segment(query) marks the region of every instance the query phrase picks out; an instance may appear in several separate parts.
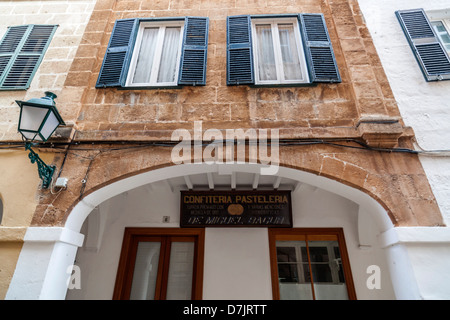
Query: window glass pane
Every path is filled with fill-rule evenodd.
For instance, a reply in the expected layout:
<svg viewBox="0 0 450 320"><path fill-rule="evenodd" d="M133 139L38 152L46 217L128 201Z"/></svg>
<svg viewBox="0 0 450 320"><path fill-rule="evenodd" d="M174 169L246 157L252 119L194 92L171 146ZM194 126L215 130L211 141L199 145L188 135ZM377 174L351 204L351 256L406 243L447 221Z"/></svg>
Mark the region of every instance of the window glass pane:
<svg viewBox="0 0 450 320"><path fill-rule="evenodd" d="M313 275L313 279L314 283L327 282L332 282L331 272L329 264L329 259L328 254L327 247L309 247L309 251L311 262L311 267Z"/></svg>
<svg viewBox="0 0 450 320"><path fill-rule="evenodd" d="M294 33L294 29L292 24L279 24L278 27L282 60L283 64L283 68L285 80L301 80L302 76L300 62L298 54L298 50L296 41Z"/></svg>
<svg viewBox="0 0 450 320"><path fill-rule="evenodd" d="M278 247L277 250L278 267L279 277L279 281L285 283L294 282L294 283L298 282L298 272L296 262L297 262L296 258L295 249L294 247Z"/></svg>
<svg viewBox="0 0 450 320"><path fill-rule="evenodd" d="M335 261L336 267L338 271L339 282L341 283L345 283L345 280L343 270L342 262L340 254L340 251L338 246L333 246L335 257L333 258L337 259Z"/></svg>
<svg viewBox="0 0 450 320"><path fill-rule="evenodd" d="M302 250L307 248L305 241L276 241L277 255L277 260L279 281L280 299L287 300L310 300L313 298L310 280L310 276L307 255L306 257L302 254Z"/></svg>
<svg viewBox="0 0 450 320"><path fill-rule="evenodd" d="M435 31L447 51L450 51L450 37L442 21L435 21L431 23Z"/></svg>
<svg viewBox="0 0 450 320"><path fill-rule="evenodd" d="M313 278L315 297L320 300L331 299L335 300L348 299L346 284L343 278L343 273L340 274L342 267L339 251L338 242L336 241L308 241L309 253Z"/></svg>
<svg viewBox="0 0 450 320"><path fill-rule="evenodd" d="M259 78L261 81L268 80L277 80L274 51L272 35L271 25L267 24L268 25L256 25L257 46L258 60L258 66Z"/></svg>
<svg viewBox="0 0 450 320"><path fill-rule="evenodd" d="M191 299L192 284L194 257L194 242L172 242L171 246L169 272L166 299L169 300L187 300Z"/></svg>
<svg viewBox="0 0 450 320"><path fill-rule="evenodd" d="M155 295L156 279L157 279L158 267L161 243L159 242L139 242L137 252L130 296L130 300L153 300Z"/></svg>
<svg viewBox="0 0 450 320"><path fill-rule="evenodd" d="M174 82L175 80L176 69L178 57L178 50L181 27L167 27L165 30L165 34L162 52L159 70L157 82L160 83L170 82Z"/></svg>
<svg viewBox="0 0 450 320"><path fill-rule="evenodd" d="M142 40L139 53L139 56L138 56L133 79L132 83L146 83L150 82L151 73L154 57L156 46L158 32L160 28L145 28L143 32Z"/></svg>

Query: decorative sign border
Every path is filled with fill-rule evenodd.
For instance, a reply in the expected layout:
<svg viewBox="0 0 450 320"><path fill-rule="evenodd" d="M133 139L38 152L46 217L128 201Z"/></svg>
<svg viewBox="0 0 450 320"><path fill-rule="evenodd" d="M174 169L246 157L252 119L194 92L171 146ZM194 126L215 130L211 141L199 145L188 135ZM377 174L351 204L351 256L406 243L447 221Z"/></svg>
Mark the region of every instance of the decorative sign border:
<svg viewBox="0 0 450 320"><path fill-rule="evenodd" d="M180 227L292 227L292 214L291 191L280 191L274 190L272 191L181 191L180 210Z"/></svg>

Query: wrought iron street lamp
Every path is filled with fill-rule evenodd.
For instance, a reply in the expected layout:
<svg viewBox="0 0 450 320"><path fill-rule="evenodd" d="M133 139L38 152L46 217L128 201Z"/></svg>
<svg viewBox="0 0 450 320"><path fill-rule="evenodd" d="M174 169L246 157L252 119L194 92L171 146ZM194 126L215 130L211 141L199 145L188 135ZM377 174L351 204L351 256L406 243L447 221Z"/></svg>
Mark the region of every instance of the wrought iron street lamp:
<svg viewBox="0 0 450 320"><path fill-rule="evenodd" d="M59 125L63 125L65 124L57 110L54 100L57 96L51 92L45 92L46 97L38 98L33 98L27 101L15 101L21 109L20 114L18 129L25 141L25 149L30 151L29 156L31 163L37 163L39 175L43 182L42 187L45 189L49 187L53 174L55 170L55 166L49 166L44 163L37 153L36 153L30 148L38 142L46 142L54 132Z"/></svg>

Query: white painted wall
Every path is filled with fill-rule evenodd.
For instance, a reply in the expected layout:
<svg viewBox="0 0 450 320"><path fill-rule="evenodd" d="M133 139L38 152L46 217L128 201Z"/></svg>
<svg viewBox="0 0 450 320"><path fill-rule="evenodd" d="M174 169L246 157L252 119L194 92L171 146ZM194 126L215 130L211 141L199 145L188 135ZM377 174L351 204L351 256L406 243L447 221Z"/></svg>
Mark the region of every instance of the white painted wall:
<svg viewBox="0 0 450 320"><path fill-rule="evenodd" d="M450 9L450 0L442 0L425 1L419 0L358 0L362 12L394 94L402 116L406 125L412 127L416 135L418 144L425 150L450 150L450 81L434 82L426 82L395 15L395 10L422 8L426 11ZM425 171L444 218L446 225L450 225L450 157L427 156L423 155L420 159Z"/></svg>
<svg viewBox="0 0 450 320"><path fill-rule="evenodd" d="M205 261L204 265L203 292L204 299L239 300L246 300L250 299L261 300L270 300L272 297L268 233L266 228L207 228L205 236Z"/></svg>
<svg viewBox="0 0 450 320"><path fill-rule="evenodd" d="M66 228L56 227L29 227L24 238L24 244L17 265L15 272L5 299L10 300L45 300L62 299L67 291L66 287L69 279L71 267L75 258L78 247L82 246L83 242L84 236L79 233Z"/></svg>
<svg viewBox="0 0 450 320"><path fill-rule="evenodd" d="M450 9L450 0L421 1L417 0L358 0L362 12L394 94L402 116L406 125L411 126L415 132L418 144L425 150L450 150L450 81L434 82L426 82L395 15L395 10L422 8L430 14L437 10ZM401 247L405 250L410 260L422 299L450 299L450 288L443 283L450 283L450 277L448 272L450 265L449 228L402 228L397 231L397 237L404 237L395 240L397 249ZM446 225L450 225L450 156L439 156L421 155L420 159L425 171L444 218Z"/></svg>

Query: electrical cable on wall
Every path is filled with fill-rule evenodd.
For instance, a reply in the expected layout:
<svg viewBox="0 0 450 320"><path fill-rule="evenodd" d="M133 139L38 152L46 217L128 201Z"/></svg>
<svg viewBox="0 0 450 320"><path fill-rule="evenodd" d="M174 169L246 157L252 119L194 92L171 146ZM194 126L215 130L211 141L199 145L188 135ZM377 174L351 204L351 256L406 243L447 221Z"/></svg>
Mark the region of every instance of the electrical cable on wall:
<svg viewBox="0 0 450 320"><path fill-rule="evenodd" d="M278 145L283 146L303 146L323 144L338 147L355 149L372 151L394 153L407 153L423 155L438 156L450 156L450 149L434 150L426 150L421 147L414 138L413 143L417 150L406 148L378 148L369 146L357 139L350 138L346 139L279 139ZM101 152L114 151L119 151L151 147L173 147L179 143L179 141L150 141L146 142L138 141L116 141L100 142L78 141L64 142L43 143L35 146L39 148L54 149L64 149L68 153L74 153L77 151L97 151ZM15 149L23 148L23 143L5 142L0 142L0 150ZM210 141L198 143L192 140L192 145L197 145L206 146L215 142L223 144L237 141L225 140L218 141ZM90 148L82 148L83 144L91 146ZM356 145L343 144L346 143L355 143ZM95 146L101 144L101 148ZM104 145L110 145L110 147L104 147ZM247 144L251 144L251 142L246 141ZM261 142L254 142L260 145ZM271 145L269 141L266 145Z"/></svg>

